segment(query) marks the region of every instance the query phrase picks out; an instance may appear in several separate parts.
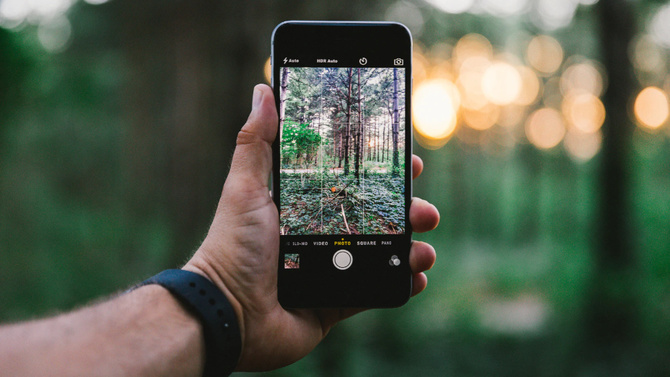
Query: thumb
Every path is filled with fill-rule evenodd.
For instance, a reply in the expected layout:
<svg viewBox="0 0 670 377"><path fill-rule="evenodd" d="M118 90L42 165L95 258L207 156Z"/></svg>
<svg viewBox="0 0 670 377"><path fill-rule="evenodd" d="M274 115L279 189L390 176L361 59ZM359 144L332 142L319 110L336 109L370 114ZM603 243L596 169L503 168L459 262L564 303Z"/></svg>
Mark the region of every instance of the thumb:
<svg viewBox="0 0 670 377"><path fill-rule="evenodd" d="M272 144L277 133L278 119L273 93L270 87L259 83L254 89L252 105L252 109L247 121L238 134L234 153L229 174L227 181L232 181L241 184L243 189L252 190L262 187L267 188L269 175L272 167Z"/></svg>

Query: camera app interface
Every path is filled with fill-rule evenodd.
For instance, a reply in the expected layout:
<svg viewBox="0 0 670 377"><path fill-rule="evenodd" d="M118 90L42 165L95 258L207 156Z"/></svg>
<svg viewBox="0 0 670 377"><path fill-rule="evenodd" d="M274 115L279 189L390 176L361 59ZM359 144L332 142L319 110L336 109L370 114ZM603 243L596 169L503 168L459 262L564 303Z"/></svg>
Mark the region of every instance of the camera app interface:
<svg viewBox="0 0 670 377"><path fill-rule="evenodd" d="M313 67L284 66L279 69L280 133L280 234L309 236L332 235L391 235L404 234L406 230L405 197L405 126L406 80L404 67L366 67L367 61L361 58L359 67L339 67L335 66ZM391 63L402 65L399 58ZM295 260L285 262L294 267Z"/></svg>

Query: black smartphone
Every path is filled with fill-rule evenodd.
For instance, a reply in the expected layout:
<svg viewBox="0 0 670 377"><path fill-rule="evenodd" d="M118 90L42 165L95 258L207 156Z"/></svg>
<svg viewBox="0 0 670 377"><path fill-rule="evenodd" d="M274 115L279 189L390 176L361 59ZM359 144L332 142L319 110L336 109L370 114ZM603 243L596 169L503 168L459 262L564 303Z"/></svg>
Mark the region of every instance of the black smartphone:
<svg viewBox="0 0 670 377"><path fill-rule="evenodd" d="M409 29L398 23L364 22L320 22L288 21L277 26L272 37L272 80L279 117L279 130L273 149L273 197L279 212L280 249L278 270L278 297L282 306L289 308L395 307L404 304L410 298L412 278L408 260L412 234L409 219L409 207L411 199L412 133L410 113L412 41Z"/></svg>

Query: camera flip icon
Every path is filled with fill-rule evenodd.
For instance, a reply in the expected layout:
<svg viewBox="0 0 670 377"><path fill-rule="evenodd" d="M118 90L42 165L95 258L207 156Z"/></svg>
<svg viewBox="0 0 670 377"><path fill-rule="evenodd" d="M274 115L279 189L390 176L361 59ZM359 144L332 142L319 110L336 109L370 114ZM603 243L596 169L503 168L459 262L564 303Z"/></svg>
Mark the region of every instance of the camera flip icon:
<svg viewBox="0 0 670 377"><path fill-rule="evenodd" d="M394 65L397 66L403 66L404 64L404 59L400 58L395 58L394 61Z"/></svg>

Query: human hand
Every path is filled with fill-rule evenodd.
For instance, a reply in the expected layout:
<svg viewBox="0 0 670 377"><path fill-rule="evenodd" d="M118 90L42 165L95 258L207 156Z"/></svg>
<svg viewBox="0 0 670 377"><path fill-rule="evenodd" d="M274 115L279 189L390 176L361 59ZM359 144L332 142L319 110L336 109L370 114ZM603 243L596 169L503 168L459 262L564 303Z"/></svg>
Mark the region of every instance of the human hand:
<svg viewBox="0 0 670 377"><path fill-rule="evenodd" d="M277 297L277 277L279 242L279 222L277 209L269 194L268 180L272 167L272 144L277 132L278 118L272 91L267 85L257 85L254 90L252 112L237 137L237 145L216 213L206 239L184 269L202 274L214 282L226 295L235 309L241 332L242 350L237 370L252 371L273 369L293 363L308 354L325 336L336 323L360 311L356 309L286 310L279 304ZM425 242L414 241L410 253L410 266L413 273L413 296L421 291L427 286L427 278L423 272L431 268L436 257L434 248ZM414 231L423 232L434 229L440 220L436 207L421 199L413 198L409 216ZM421 173L424 165L419 157L413 156L413 179Z"/></svg>

